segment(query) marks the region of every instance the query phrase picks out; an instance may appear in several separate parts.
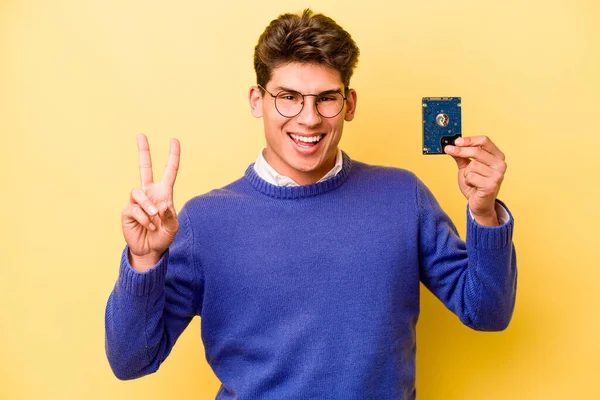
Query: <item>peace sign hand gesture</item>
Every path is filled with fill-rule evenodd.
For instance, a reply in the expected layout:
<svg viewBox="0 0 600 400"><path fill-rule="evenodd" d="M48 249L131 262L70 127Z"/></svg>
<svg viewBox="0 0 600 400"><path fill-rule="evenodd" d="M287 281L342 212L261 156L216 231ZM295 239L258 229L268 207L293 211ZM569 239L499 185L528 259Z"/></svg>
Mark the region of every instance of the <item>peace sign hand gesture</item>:
<svg viewBox="0 0 600 400"><path fill-rule="evenodd" d="M131 191L129 203L123 210L121 215L123 235L129 247L129 259L132 266L135 270L143 272L149 269L157 263L164 252L172 243L178 230L179 225L173 203L173 189L179 167L180 155L180 145L177 139L171 139L170 146L170 151L164 174L160 182L153 182L152 164L148 141L145 135L141 134L137 138L139 157L139 163L141 182L141 188L136 188Z"/></svg>

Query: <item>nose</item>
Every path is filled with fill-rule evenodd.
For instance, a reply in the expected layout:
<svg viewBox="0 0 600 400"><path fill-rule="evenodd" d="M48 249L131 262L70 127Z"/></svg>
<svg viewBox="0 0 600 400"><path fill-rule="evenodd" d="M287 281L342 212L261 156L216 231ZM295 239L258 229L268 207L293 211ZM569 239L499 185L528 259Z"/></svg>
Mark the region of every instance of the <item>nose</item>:
<svg viewBox="0 0 600 400"><path fill-rule="evenodd" d="M321 116L318 112L316 108L316 96L312 95L304 95L304 104L302 109L300 113L296 117L298 122L304 125L309 126L315 126L321 123Z"/></svg>

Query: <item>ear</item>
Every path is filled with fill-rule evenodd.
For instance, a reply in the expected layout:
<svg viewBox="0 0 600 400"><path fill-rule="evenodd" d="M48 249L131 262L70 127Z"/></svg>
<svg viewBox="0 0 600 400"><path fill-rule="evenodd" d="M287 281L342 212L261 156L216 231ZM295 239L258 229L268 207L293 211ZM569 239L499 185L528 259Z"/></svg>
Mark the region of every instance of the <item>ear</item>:
<svg viewBox="0 0 600 400"><path fill-rule="evenodd" d="M345 116L344 117L345 121L352 121L354 117L356 109L357 103L357 95L355 90L350 88L347 95Z"/></svg>
<svg viewBox="0 0 600 400"><path fill-rule="evenodd" d="M261 118L263 115L262 105L263 103L263 94L260 88L256 86L252 86L249 91L248 97L250 105L252 115L257 118Z"/></svg>

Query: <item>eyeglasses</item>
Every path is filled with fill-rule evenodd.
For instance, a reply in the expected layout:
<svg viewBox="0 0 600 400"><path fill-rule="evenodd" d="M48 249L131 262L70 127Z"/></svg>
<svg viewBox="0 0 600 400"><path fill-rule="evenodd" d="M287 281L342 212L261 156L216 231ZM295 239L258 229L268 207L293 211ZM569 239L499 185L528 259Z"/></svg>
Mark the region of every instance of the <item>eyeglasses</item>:
<svg viewBox="0 0 600 400"><path fill-rule="evenodd" d="M338 91L327 91L317 94L302 94L296 91L288 90L281 91L275 95L262 86L258 85L274 99L276 110L283 116L287 118L292 118L298 115L303 110L305 97L310 96L315 97L315 103L318 114L325 118L332 118L338 115L342 110L347 97L345 97Z"/></svg>

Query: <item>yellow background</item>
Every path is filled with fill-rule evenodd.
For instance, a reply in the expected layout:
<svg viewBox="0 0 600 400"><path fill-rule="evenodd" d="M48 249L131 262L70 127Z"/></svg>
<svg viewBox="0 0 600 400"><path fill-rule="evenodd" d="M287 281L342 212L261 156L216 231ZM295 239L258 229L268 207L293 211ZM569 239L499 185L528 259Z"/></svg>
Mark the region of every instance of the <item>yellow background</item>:
<svg viewBox="0 0 600 400"><path fill-rule="evenodd" d="M465 327L425 290L418 329L417 392L420 399L599 399L598 364L600 357L599 183L600 113L600 7L595 0L415 1L302 1L222 2L182 1L0 0L0 256L0 298L2 321L0 332L0 399L211 399L220 385L205 362L196 318L157 374L125 383L113 377L104 354L104 306L117 274L123 242L120 230L120 211L138 182L136 133L147 133L154 156L155 176L161 176L171 136L180 138L183 156L175 192L177 208L191 197L239 178L263 143L262 122L250 116L246 92L253 83L252 50L264 27L280 13L310 7L333 17L352 34L361 49L361 58L352 83L359 96L357 118L347 125L341 147L357 160L412 169L427 183L464 234L465 202L457 187L454 161L448 157L421 155L421 96L462 96L464 135L488 134L507 155L509 169L500 195L516 217L515 241L520 271L517 304L511 326L503 333L477 333Z"/></svg>

